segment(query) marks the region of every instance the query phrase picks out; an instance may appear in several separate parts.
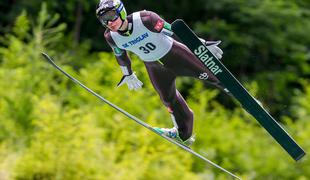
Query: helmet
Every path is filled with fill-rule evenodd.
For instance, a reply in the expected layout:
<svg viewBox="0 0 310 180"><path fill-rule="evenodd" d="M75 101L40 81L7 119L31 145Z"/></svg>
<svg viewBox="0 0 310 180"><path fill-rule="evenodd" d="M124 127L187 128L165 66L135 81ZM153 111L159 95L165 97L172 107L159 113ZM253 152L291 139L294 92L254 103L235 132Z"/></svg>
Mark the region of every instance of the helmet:
<svg viewBox="0 0 310 180"><path fill-rule="evenodd" d="M100 0L99 4L97 5L96 14L97 17L101 23L105 26L108 24L108 21L113 21L120 17L122 21L126 21L125 20L127 16L127 13L123 4L120 0Z"/></svg>

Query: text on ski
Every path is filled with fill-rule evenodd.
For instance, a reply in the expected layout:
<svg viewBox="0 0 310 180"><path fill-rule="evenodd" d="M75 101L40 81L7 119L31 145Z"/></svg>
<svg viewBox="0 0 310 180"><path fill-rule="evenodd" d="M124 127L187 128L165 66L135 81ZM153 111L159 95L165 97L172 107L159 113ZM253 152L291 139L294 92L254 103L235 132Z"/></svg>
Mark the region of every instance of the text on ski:
<svg viewBox="0 0 310 180"><path fill-rule="evenodd" d="M221 68L217 65L216 64L215 60L214 62L213 59L214 58L213 56L209 56L208 51L208 50L204 45L200 45L197 49L194 50L194 54L198 56L198 57L201 61L202 62L204 63L213 74L216 75L219 73L223 72Z"/></svg>

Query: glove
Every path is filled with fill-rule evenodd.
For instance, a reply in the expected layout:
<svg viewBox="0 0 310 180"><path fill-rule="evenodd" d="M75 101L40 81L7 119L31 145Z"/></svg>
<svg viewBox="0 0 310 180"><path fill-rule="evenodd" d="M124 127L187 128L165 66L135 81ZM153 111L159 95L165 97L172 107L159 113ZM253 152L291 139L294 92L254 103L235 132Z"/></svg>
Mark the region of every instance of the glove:
<svg viewBox="0 0 310 180"><path fill-rule="evenodd" d="M205 44L209 51L215 56L219 59L221 59L223 54L223 51L217 46L222 42L220 41L205 41Z"/></svg>
<svg viewBox="0 0 310 180"><path fill-rule="evenodd" d="M130 74L132 75L124 75L118 84L117 87L119 87L125 83L126 83L130 91L131 90L137 90L141 88L143 84L137 77L135 74L135 73Z"/></svg>
<svg viewBox="0 0 310 180"><path fill-rule="evenodd" d="M205 44L207 48L213 55L217 57L217 59L221 59L223 54L223 51L217 46L222 42L220 41L205 41L204 39L198 38L202 41L201 42Z"/></svg>

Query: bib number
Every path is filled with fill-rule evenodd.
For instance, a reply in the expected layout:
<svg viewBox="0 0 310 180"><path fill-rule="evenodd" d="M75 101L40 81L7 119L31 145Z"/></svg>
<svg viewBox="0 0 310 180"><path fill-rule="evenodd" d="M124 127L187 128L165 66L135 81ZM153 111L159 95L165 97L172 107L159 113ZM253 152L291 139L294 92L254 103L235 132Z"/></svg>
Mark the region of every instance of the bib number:
<svg viewBox="0 0 310 180"><path fill-rule="evenodd" d="M150 53L150 52L155 50L156 48L156 46L152 43L146 43L145 46L140 46L139 49L141 50L146 54Z"/></svg>

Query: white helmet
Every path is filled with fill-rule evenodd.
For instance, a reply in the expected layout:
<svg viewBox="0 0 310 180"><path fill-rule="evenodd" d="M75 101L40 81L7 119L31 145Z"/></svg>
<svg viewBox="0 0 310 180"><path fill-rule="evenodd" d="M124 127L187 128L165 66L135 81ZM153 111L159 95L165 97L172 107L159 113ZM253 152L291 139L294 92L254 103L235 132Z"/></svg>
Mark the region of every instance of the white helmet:
<svg viewBox="0 0 310 180"><path fill-rule="evenodd" d="M106 27L109 21L113 21L120 17L123 22L124 22L127 16L127 13L123 4L120 0L101 0L97 6L96 13L96 15L100 22Z"/></svg>

